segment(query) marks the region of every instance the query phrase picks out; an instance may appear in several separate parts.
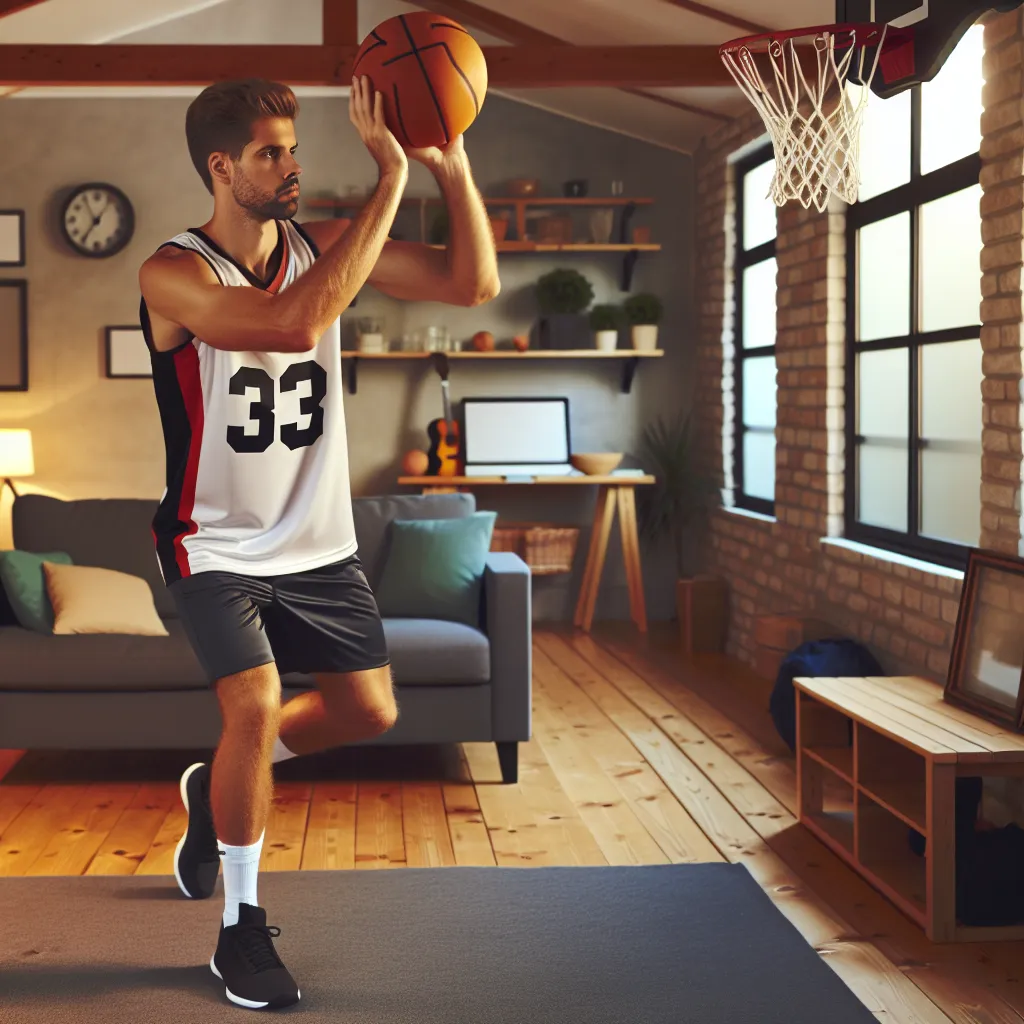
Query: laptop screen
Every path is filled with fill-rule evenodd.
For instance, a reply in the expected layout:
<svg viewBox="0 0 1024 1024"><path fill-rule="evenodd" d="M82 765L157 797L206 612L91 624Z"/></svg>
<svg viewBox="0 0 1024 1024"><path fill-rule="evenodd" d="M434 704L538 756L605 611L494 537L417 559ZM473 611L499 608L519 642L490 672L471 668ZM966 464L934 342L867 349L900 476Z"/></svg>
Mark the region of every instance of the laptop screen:
<svg viewBox="0 0 1024 1024"><path fill-rule="evenodd" d="M481 399L465 398L463 404L465 463L508 464L567 463L570 456L568 398Z"/></svg>

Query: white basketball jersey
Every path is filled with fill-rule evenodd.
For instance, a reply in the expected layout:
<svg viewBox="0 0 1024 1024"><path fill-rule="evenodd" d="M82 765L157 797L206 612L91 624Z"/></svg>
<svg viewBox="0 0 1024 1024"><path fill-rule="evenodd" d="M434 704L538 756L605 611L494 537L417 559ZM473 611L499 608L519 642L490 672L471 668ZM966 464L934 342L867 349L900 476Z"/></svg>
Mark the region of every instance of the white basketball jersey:
<svg viewBox="0 0 1024 1024"><path fill-rule="evenodd" d="M154 382L166 446L166 487L152 524L159 562L166 583L203 571L220 570L258 577L307 570L348 557L356 551L349 479L339 321L333 322L312 351L297 353L225 351L194 337L173 351L159 352L153 346L149 318L144 299L139 313L151 354ZM165 243L196 252L208 263L224 287L260 287L274 293L291 286L319 255L314 243L295 223L279 221L278 270L271 283L261 282L199 229L191 229Z"/></svg>

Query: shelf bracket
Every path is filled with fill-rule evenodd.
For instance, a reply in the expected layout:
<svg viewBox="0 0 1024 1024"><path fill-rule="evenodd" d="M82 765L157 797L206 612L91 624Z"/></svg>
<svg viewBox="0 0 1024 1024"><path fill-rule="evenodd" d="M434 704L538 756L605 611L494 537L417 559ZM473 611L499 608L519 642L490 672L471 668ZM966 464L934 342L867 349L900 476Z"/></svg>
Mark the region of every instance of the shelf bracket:
<svg viewBox="0 0 1024 1024"><path fill-rule="evenodd" d="M348 392L353 395L357 393L357 370L358 358L354 356L348 362L347 372L348 384Z"/></svg>
<svg viewBox="0 0 1024 1024"><path fill-rule="evenodd" d="M630 291L636 263L639 256L639 250L633 249L624 255L622 270L622 276L620 284L620 291L626 292Z"/></svg>
<svg viewBox="0 0 1024 1024"><path fill-rule="evenodd" d="M631 392L634 377L639 361L639 357L632 357L625 360L623 366L622 384L621 389L622 393L627 394Z"/></svg>

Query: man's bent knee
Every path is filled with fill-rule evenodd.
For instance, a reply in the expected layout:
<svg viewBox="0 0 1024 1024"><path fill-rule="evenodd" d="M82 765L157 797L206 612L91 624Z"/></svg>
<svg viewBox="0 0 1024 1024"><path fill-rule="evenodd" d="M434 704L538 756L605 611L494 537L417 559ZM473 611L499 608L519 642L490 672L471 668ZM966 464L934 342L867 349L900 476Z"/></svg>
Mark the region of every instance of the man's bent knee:
<svg viewBox="0 0 1024 1024"><path fill-rule="evenodd" d="M215 686L225 726L253 727L258 728L276 726L281 711L281 684L275 663L269 663L218 679Z"/></svg>

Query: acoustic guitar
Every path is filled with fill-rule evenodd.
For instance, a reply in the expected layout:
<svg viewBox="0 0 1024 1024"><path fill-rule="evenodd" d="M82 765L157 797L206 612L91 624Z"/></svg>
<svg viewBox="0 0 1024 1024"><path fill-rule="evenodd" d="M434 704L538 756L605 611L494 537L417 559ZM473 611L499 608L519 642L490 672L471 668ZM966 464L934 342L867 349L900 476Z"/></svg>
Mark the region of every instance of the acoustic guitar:
<svg viewBox="0 0 1024 1024"><path fill-rule="evenodd" d="M462 467L461 443L459 426L452 416L449 392L449 365L447 357L444 353L432 353L432 358L441 380L444 417L430 421L427 430L430 441L427 474L450 477L461 475Z"/></svg>

